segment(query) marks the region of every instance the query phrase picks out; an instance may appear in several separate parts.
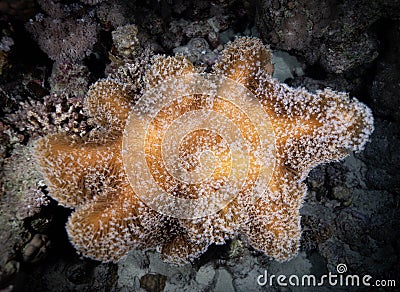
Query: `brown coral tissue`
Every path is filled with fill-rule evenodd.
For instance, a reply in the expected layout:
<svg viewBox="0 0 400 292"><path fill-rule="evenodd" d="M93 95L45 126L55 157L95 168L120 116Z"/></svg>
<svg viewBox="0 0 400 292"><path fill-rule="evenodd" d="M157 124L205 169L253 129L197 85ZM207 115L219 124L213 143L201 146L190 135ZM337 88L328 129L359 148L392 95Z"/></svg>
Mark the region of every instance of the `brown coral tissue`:
<svg viewBox="0 0 400 292"><path fill-rule="evenodd" d="M373 118L371 112L365 105L343 93L327 89L313 94L303 89L291 88L272 78L271 52L258 39L243 37L227 45L211 73L204 73L182 57L154 56L141 78L143 91L133 96L125 79L111 78L100 80L91 86L86 99L86 111L98 126L87 138L77 138L61 133L46 136L36 142L36 157L47 179L50 195L63 205L75 209L67 223L67 233L77 251L87 257L103 261L117 261L134 248L159 250L165 261L182 265L204 253L211 244L221 244L239 234L246 236L254 247L279 261L289 260L297 254L301 233L299 212L306 190L304 180L312 168L319 164L344 158L349 152L362 150L373 129Z"/></svg>

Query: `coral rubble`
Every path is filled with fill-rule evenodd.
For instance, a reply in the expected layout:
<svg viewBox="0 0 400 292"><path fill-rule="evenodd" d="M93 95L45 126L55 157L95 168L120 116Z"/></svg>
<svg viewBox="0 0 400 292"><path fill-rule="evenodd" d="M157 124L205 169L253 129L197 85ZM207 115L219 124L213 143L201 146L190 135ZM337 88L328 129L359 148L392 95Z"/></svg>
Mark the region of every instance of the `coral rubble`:
<svg viewBox="0 0 400 292"><path fill-rule="evenodd" d="M291 1L278 0L272 1L258 0L259 8L257 14L257 25L263 39L275 47L285 50L291 50L301 55L311 64L320 64L327 72L340 73L359 67L363 64L370 63L378 57L378 50L379 44L375 33L370 29L380 18L399 19L399 1L388 1L384 0L374 1L357 0L333 1L326 0L322 1L309 0Z"/></svg>
<svg viewBox="0 0 400 292"><path fill-rule="evenodd" d="M41 0L39 3L47 15L42 14L38 14L26 24L26 28L38 43L41 49L53 60L59 62L76 62L82 60L91 50L94 44L97 40L98 26L93 17L89 14L85 14L80 17L76 17L76 12L82 8L78 5L66 6L60 3L47 0Z"/></svg>

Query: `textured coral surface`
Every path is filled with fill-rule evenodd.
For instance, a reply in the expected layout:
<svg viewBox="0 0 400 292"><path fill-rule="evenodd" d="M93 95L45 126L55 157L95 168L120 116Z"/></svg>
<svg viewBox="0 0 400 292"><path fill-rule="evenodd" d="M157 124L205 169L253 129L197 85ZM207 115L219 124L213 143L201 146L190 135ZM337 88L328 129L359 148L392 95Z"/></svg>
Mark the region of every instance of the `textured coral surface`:
<svg viewBox="0 0 400 292"><path fill-rule="evenodd" d="M239 38L227 45L220 59L213 68L215 83L210 87L203 85L210 81L209 74L203 74L184 58L155 56L144 76L144 91L139 101L133 102L137 97L130 95L126 85L115 79L103 79L91 86L86 102L86 110L99 127L87 137L76 139L62 133L44 137L36 143L37 158L47 178L50 195L63 205L75 209L67 224L69 238L77 250L85 256L104 261L117 261L133 248L157 248L166 261L181 264L199 256L213 243L221 244L238 233L245 234L253 246L282 262L297 254L301 234L299 212L306 189L304 180L310 170L318 164L343 158L351 151L363 149L373 129L371 112L366 106L346 94L327 90L312 94L302 89L293 89L272 79L271 51L255 38ZM217 201L215 212L206 212ZM175 155L171 148L177 149L177 159L167 157ZM213 153L208 160L204 155L207 151ZM246 162L242 156L241 151L247 154ZM261 107L260 114L251 115ZM176 128L184 134L174 133ZM200 83L203 89L196 91Z"/></svg>

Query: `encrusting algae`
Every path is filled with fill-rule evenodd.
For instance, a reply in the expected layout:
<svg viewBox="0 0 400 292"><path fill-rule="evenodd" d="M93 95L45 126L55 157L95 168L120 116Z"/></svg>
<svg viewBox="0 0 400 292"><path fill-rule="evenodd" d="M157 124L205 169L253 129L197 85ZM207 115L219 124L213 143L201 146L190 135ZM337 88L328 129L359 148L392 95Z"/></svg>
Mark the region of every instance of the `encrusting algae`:
<svg viewBox="0 0 400 292"><path fill-rule="evenodd" d="M299 212L306 190L304 180L312 168L319 164L344 158L349 152L362 150L373 130L373 120L371 112L366 106L344 93L335 92L329 89L312 94L303 89L293 89L272 78L271 52L258 39L242 37L227 45L211 73L204 73L182 57L154 56L143 78L144 82L141 94L132 94L129 84L115 78L102 79L91 86L86 101L86 111L99 127L80 140L61 133L46 136L36 142L36 157L47 179L50 195L62 205L75 209L67 224L68 235L75 248L84 256L103 261L117 261L134 248L159 250L165 261L181 265L198 257L212 244L221 244L238 234L244 234L255 248L280 261L288 260L297 254L301 233Z"/></svg>

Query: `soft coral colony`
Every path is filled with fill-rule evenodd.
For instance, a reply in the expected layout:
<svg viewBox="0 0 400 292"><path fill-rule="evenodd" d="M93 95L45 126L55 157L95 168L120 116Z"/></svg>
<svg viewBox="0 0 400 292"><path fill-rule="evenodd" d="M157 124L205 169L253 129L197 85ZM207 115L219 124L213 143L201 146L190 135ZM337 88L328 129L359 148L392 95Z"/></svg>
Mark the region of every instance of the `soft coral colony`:
<svg viewBox="0 0 400 292"><path fill-rule="evenodd" d="M198 257L213 243L220 244L239 234L245 236L253 247L280 261L288 260L297 254L301 233L299 212L306 190L304 180L312 168L319 164L343 158L351 151L361 151L373 130L373 116L366 106L345 94L327 89L314 94L302 89L291 88L272 78L271 52L257 38L239 38L227 45L211 73L203 73L182 57L153 56L147 69L136 77L142 84L142 90L132 93L132 84L125 78L105 78L92 85L87 95L86 110L99 127L80 140L61 133L46 136L36 142L36 157L47 179L50 195L62 205L75 209L67 223L67 231L72 244L84 256L103 261L117 261L134 248L159 250L165 261L182 264Z"/></svg>

